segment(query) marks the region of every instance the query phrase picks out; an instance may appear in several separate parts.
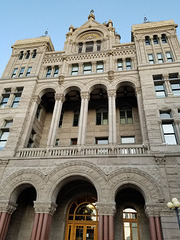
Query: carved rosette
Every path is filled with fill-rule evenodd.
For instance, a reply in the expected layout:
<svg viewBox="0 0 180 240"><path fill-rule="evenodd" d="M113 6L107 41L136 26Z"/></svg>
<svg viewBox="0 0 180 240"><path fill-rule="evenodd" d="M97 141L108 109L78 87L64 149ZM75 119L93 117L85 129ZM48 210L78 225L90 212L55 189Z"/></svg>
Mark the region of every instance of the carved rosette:
<svg viewBox="0 0 180 240"><path fill-rule="evenodd" d="M34 202L34 208L36 213L47 213L51 215L53 215L56 210L57 206L55 203L50 203L38 202Z"/></svg>
<svg viewBox="0 0 180 240"><path fill-rule="evenodd" d="M107 203L101 202L96 202L96 205L98 210L98 214L101 215L114 215L114 214L116 210L116 203L114 202Z"/></svg>
<svg viewBox="0 0 180 240"><path fill-rule="evenodd" d="M18 205L14 203L0 202L0 212L8 212L6 213L12 214L16 209Z"/></svg>

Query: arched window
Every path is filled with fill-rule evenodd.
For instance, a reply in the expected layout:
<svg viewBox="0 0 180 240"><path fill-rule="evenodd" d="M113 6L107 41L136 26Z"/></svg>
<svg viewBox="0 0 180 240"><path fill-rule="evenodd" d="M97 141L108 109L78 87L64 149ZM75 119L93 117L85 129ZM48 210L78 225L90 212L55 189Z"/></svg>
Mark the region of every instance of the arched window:
<svg viewBox="0 0 180 240"><path fill-rule="evenodd" d="M96 125L107 125L108 123L108 110L105 108L99 108L98 110L97 108L96 115Z"/></svg>
<svg viewBox="0 0 180 240"><path fill-rule="evenodd" d="M150 38L151 37L147 36L145 38L145 43L146 45L150 45Z"/></svg>
<svg viewBox="0 0 180 240"><path fill-rule="evenodd" d="M132 108L129 106L124 106L120 107L120 123L123 124L131 124L133 123Z"/></svg>
<svg viewBox="0 0 180 240"><path fill-rule="evenodd" d="M24 52L22 51L21 51L19 56L19 60L21 60L23 57Z"/></svg>
<svg viewBox="0 0 180 240"><path fill-rule="evenodd" d="M161 37L162 44L163 43L167 43L167 39L166 34L162 34Z"/></svg>
<svg viewBox="0 0 180 240"><path fill-rule="evenodd" d="M136 210L132 208L125 208L123 211L123 231L124 235L123 240L139 240L139 236L138 221L138 215Z"/></svg>
<svg viewBox="0 0 180 240"><path fill-rule="evenodd" d="M154 34L153 39L154 44L158 44L158 37L159 36L155 35Z"/></svg>

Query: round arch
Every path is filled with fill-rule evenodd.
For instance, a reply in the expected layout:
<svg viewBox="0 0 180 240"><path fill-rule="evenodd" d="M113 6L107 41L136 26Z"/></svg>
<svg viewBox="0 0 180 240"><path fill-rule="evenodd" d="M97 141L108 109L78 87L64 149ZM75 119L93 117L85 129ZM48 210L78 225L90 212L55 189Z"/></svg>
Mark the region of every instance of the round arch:
<svg viewBox="0 0 180 240"><path fill-rule="evenodd" d="M127 168L123 168L113 173L110 177L109 175L110 189L110 193L109 195L113 198L110 200L114 201L118 191L128 185L128 186L132 186L141 193L144 198L145 202L148 203L158 202L159 199L163 199L164 195L160 187L155 179L147 173L138 169Z"/></svg>
<svg viewBox="0 0 180 240"><path fill-rule="evenodd" d="M45 177L43 174L36 170L21 170L12 174L6 179L3 181L2 186L4 186L0 188L1 194L3 199L0 200L2 200L14 202L16 202L17 199L19 194L25 189L30 186L35 188L36 193L36 198L38 201L41 197L43 193L43 187L45 184Z"/></svg>
<svg viewBox="0 0 180 240"><path fill-rule="evenodd" d="M56 201L57 196L60 190L68 181L72 181L74 179L84 179L92 184L96 190L98 199L101 199L105 193L106 180L103 172L93 164L83 161L84 162L77 161L73 161L69 163L65 163L60 165L50 173L49 178L49 180L46 186L47 197L49 201L51 201L55 203Z"/></svg>

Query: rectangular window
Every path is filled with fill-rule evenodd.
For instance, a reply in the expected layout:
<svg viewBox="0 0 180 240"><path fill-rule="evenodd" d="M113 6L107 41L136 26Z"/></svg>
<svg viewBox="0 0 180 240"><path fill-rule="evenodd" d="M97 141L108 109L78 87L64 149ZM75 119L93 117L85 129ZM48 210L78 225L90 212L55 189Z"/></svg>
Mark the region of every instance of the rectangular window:
<svg viewBox="0 0 180 240"><path fill-rule="evenodd" d="M132 69L132 65L131 60L132 59L128 58L126 60L126 68L127 70Z"/></svg>
<svg viewBox="0 0 180 240"><path fill-rule="evenodd" d="M100 138L96 138L96 144L108 144L108 138L107 137L104 137Z"/></svg>
<svg viewBox="0 0 180 240"><path fill-rule="evenodd" d="M135 143L135 137L133 136L122 136L121 139L121 143L124 144L128 144Z"/></svg>
<svg viewBox="0 0 180 240"><path fill-rule="evenodd" d="M103 61L99 61L97 62L96 71L98 73L102 73L104 70L104 65Z"/></svg>
<svg viewBox="0 0 180 240"><path fill-rule="evenodd" d="M154 44L158 44L158 37L159 36L155 35L154 34L153 39Z"/></svg>
<svg viewBox="0 0 180 240"><path fill-rule="evenodd" d="M160 111L160 118L163 119L171 119L171 112L169 111Z"/></svg>
<svg viewBox="0 0 180 240"><path fill-rule="evenodd" d="M162 127L164 135L165 143L167 144L171 144L169 145L173 144L176 145L177 143L177 142L174 129L173 123L162 123Z"/></svg>
<svg viewBox="0 0 180 240"><path fill-rule="evenodd" d="M146 36L145 39L145 43L146 45L150 45L150 40L149 36Z"/></svg>
<svg viewBox="0 0 180 240"><path fill-rule="evenodd" d="M152 64L154 64L154 59L153 54L148 54L149 63Z"/></svg>
<svg viewBox="0 0 180 240"><path fill-rule="evenodd" d="M108 112L106 111L102 112L104 111L98 111L100 112L96 112L96 125L107 125L108 123Z"/></svg>
<svg viewBox="0 0 180 240"><path fill-rule="evenodd" d="M19 73L18 77L22 77L23 73L24 73L25 67L22 67Z"/></svg>
<svg viewBox="0 0 180 240"><path fill-rule="evenodd" d="M170 82L172 91L175 96L180 96L180 81L172 81Z"/></svg>
<svg viewBox="0 0 180 240"><path fill-rule="evenodd" d="M36 139L36 133L32 128L32 130L29 140L27 147L30 148L34 147L35 137Z"/></svg>
<svg viewBox="0 0 180 240"><path fill-rule="evenodd" d="M54 71L53 77L57 77L59 72L59 67L57 66L55 66Z"/></svg>
<svg viewBox="0 0 180 240"><path fill-rule="evenodd" d="M55 142L55 146L59 146L60 139L58 137Z"/></svg>
<svg viewBox="0 0 180 240"><path fill-rule="evenodd" d="M79 118L79 111L75 111L74 113L73 126L78 126Z"/></svg>
<svg viewBox="0 0 180 240"><path fill-rule="evenodd" d="M131 124L133 123L132 108L128 106L123 106L125 107L121 107L120 112L120 123L123 124Z"/></svg>
<svg viewBox="0 0 180 240"><path fill-rule="evenodd" d="M48 79L51 75L52 68L50 66L48 67L47 68L46 76Z"/></svg>
<svg viewBox="0 0 180 240"><path fill-rule="evenodd" d="M93 52L93 50L94 42L90 41L92 42L86 42L86 52Z"/></svg>
<svg viewBox="0 0 180 240"><path fill-rule="evenodd" d="M14 92L14 97L13 102L11 107L14 108L16 108L18 105L20 101L21 96L23 88L17 88L15 94Z"/></svg>
<svg viewBox="0 0 180 240"><path fill-rule="evenodd" d="M12 78L16 77L16 73L17 75L18 68L15 68L11 76Z"/></svg>
<svg viewBox="0 0 180 240"><path fill-rule="evenodd" d="M62 127L63 118L64 112L61 112L60 120L59 123L59 127Z"/></svg>
<svg viewBox="0 0 180 240"><path fill-rule="evenodd" d="M3 150L7 142L9 134L9 129L3 130L5 129L1 130L0 141L0 150Z"/></svg>
<svg viewBox="0 0 180 240"><path fill-rule="evenodd" d="M0 108L3 108L7 105L9 98L10 95L4 95L2 98L0 105Z"/></svg>
<svg viewBox="0 0 180 240"><path fill-rule="evenodd" d="M73 145L77 145L77 138L72 138L71 141L71 143L69 144Z"/></svg>
<svg viewBox="0 0 180 240"><path fill-rule="evenodd" d="M157 98L158 97L166 97L166 94L164 84L163 82L157 82L159 83L155 83L155 89Z"/></svg>
<svg viewBox="0 0 180 240"><path fill-rule="evenodd" d="M170 52L166 52L166 57L168 62L173 62L172 56Z"/></svg>
<svg viewBox="0 0 180 240"><path fill-rule="evenodd" d="M118 71L124 70L123 69L123 60L122 59L118 59L117 63L117 67Z"/></svg>
<svg viewBox="0 0 180 240"><path fill-rule="evenodd" d="M83 43L79 43L78 46L78 53L82 53Z"/></svg>
<svg viewBox="0 0 180 240"><path fill-rule="evenodd" d="M78 75L79 68L79 64L72 64L71 76L72 75Z"/></svg>
<svg viewBox="0 0 180 240"><path fill-rule="evenodd" d="M167 38L165 34L162 34L161 39L161 40L163 44L166 43L167 43Z"/></svg>
<svg viewBox="0 0 180 240"><path fill-rule="evenodd" d="M92 71L92 64L90 63L84 63L83 73L86 74L90 74Z"/></svg>
<svg viewBox="0 0 180 240"><path fill-rule="evenodd" d="M157 58L159 63L163 63L163 60L162 53L157 53Z"/></svg>
<svg viewBox="0 0 180 240"><path fill-rule="evenodd" d="M33 67L28 67L26 74L26 76L30 76L30 75L32 68Z"/></svg>
<svg viewBox="0 0 180 240"><path fill-rule="evenodd" d="M101 49L101 41L97 41L97 51L100 51Z"/></svg>

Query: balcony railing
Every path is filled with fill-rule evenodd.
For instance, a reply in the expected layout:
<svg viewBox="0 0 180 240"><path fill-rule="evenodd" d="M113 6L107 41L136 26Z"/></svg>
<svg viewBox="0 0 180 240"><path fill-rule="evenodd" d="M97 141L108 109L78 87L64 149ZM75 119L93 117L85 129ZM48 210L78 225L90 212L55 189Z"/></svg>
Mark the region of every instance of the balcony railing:
<svg viewBox="0 0 180 240"><path fill-rule="evenodd" d="M73 156L90 156L115 155L137 155L148 154L149 150L147 146L142 145L124 146L119 145L115 146L110 146L106 145L102 146L97 145L99 146L79 146L61 147L41 148L25 148L17 151L16 153L16 157L28 158L39 157L61 157L68 156L66 157Z"/></svg>

